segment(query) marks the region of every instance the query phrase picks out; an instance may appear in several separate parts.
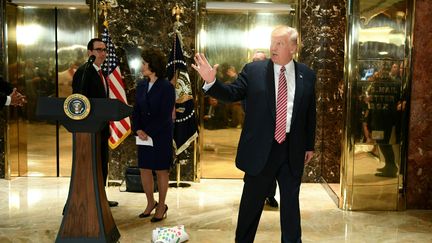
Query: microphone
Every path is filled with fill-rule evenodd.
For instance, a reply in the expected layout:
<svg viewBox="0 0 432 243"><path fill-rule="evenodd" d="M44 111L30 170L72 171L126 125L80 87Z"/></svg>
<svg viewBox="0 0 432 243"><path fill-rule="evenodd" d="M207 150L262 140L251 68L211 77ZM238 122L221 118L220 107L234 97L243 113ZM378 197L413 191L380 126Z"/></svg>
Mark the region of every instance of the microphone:
<svg viewBox="0 0 432 243"><path fill-rule="evenodd" d="M85 65L81 79L80 88L80 94L87 95L87 93L85 89L84 90L85 85L85 83L84 85L86 79L87 69L92 65L96 58L96 56L95 55L91 55L88 59L87 63Z"/></svg>
<svg viewBox="0 0 432 243"><path fill-rule="evenodd" d="M88 59L87 63L90 64L91 64L95 61L96 57L95 55L91 55Z"/></svg>

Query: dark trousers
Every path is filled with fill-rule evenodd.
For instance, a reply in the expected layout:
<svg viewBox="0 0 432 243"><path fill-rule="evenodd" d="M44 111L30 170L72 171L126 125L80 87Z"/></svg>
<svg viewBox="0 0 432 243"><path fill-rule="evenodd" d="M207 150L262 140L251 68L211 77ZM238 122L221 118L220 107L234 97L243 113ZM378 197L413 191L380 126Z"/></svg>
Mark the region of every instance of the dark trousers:
<svg viewBox="0 0 432 243"><path fill-rule="evenodd" d="M393 126L389 126L384 129L384 138L381 140L377 140L377 142L385 160L385 167L384 165L385 170L384 172L388 173L393 174L397 173L397 167L395 161L395 157L392 145L390 142L391 134Z"/></svg>
<svg viewBox="0 0 432 243"><path fill-rule="evenodd" d="M244 179L244 186L240 204L235 241L239 243L252 243L254 239L264 205L264 201L276 177L279 186L280 192L280 219L282 235L280 241L284 243L293 242L301 242L301 229L300 220L299 197L299 193L301 181L301 177L293 176L288 160L288 142L283 142L281 145L274 141L272 147L266 166L261 173L256 176L245 174Z"/></svg>
<svg viewBox="0 0 432 243"><path fill-rule="evenodd" d="M269 191L267 195L268 198L275 197L277 184L276 181L276 179L274 179Z"/></svg>

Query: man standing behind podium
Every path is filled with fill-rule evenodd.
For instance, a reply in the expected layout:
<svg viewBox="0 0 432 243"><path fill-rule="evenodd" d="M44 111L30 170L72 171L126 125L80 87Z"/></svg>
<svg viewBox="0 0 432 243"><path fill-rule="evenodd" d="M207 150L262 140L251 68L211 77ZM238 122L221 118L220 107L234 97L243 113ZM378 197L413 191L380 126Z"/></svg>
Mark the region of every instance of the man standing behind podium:
<svg viewBox="0 0 432 243"><path fill-rule="evenodd" d="M82 94L88 98L108 98L108 84L101 69L101 66L105 60L107 55L107 51L105 43L100 38L93 38L88 42L87 51L89 58L88 62L79 67L73 77L73 84L72 82L73 93L78 93ZM107 181L108 171L108 140L110 136L109 127L109 123L107 122L105 127L100 131L101 147L101 156L103 181L105 186ZM114 201L108 201L110 207L114 207L118 205L118 202Z"/></svg>
<svg viewBox="0 0 432 243"><path fill-rule="evenodd" d="M254 239L264 205L264 201L275 178L278 182L280 190L280 215L282 236L281 241L285 243L290 242L301 242L301 231L299 197L301 180L305 163L309 162L313 155L315 136L316 115L315 92L315 83L316 77L313 71L303 64L293 61L293 56L297 49L297 40L298 34L296 30L287 26L278 26L272 31L270 48L271 60L247 63L234 82L229 84L224 84L215 78L217 69L217 64L211 67L203 54L195 54L196 65L192 65L205 82L203 88L207 94L224 101L232 101L245 100L246 104L245 119L237 151L236 162L237 167L245 172L243 189L238 218L235 241L241 243L252 243Z"/></svg>

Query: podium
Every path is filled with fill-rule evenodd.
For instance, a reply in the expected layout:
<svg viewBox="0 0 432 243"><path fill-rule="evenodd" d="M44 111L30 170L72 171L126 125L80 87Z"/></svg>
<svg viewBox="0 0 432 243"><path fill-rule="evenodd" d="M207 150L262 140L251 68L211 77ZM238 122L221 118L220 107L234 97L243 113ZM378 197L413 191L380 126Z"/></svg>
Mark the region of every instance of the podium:
<svg viewBox="0 0 432 243"><path fill-rule="evenodd" d="M96 133L106 126L108 121L116 121L128 116L132 113L133 108L115 99L98 98L88 99L83 96L87 102L82 110L87 109L88 113L84 119L74 118L68 113L66 103L71 96L67 98L56 98L42 97L38 99L36 111L37 118L45 120L57 121L73 134L73 162L70 186L68 197L61 225L55 242L117 242L120 237L120 234L112 216L104 188L102 173L100 153L100 136ZM80 109L76 109L78 113L82 111Z"/></svg>

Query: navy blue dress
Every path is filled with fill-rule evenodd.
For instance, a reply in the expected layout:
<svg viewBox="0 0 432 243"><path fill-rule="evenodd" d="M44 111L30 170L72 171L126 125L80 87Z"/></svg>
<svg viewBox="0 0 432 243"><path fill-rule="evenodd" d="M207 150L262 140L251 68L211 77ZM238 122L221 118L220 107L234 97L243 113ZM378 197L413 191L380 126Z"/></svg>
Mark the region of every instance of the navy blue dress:
<svg viewBox="0 0 432 243"><path fill-rule="evenodd" d="M153 139L153 146L137 145L138 157L138 164L139 168L155 170L168 170L173 162L173 120L172 116L175 103L175 90L172 84L166 79L158 78L149 91L149 83L146 79L138 84L136 90L136 98L132 120L132 128L135 134L137 130L142 130Z"/></svg>

